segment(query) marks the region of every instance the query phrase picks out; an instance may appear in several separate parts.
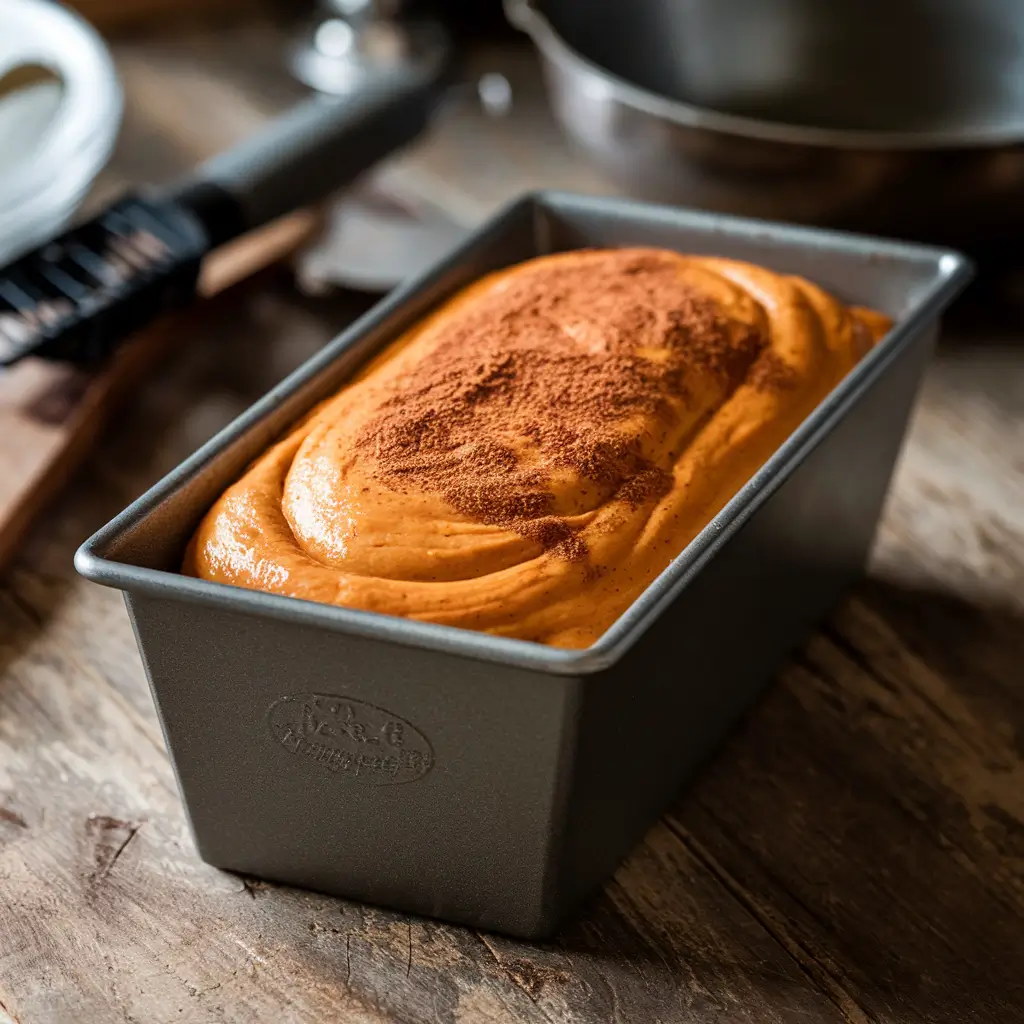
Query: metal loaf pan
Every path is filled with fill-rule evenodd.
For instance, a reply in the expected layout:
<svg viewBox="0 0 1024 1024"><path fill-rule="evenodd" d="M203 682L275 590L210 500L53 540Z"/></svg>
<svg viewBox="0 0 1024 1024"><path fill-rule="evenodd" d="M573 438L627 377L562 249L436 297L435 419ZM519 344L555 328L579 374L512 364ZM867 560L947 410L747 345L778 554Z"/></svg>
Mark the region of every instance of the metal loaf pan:
<svg viewBox="0 0 1024 1024"><path fill-rule="evenodd" d="M75 561L84 577L123 590L199 852L211 865L518 936L543 937L604 880L724 737L786 656L829 611L862 570L916 390L937 333L939 314L971 276L967 262L954 252L621 201L543 192L520 200L419 280L399 289L82 546ZM881 309L897 318L897 325L607 633L588 650L571 651L184 578L176 573L186 541L206 509L247 464L316 402L336 390L355 368L441 300L488 271L543 253L582 247L636 244L735 257L806 276L847 300Z"/></svg>

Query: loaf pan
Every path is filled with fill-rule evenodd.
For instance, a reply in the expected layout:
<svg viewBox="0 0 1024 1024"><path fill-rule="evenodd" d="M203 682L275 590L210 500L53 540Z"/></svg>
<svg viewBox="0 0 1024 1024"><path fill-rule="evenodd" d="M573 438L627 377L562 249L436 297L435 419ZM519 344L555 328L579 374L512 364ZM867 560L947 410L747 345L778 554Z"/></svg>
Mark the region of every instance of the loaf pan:
<svg viewBox="0 0 1024 1024"><path fill-rule="evenodd" d="M829 612L864 565L915 393L936 335L940 313L971 276L969 265L959 254L930 248L602 198L543 192L516 202L425 275L391 295L82 546L75 563L85 578L123 590L200 856L222 868L522 937L544 937L604 880L725 736L790 651ZM648 245L737 258L808 277L843 299L883 310L898 324L593 647L573 651L185 578L176 572L187 540L207 508L253 459L317 402L335 391L357 367L450 294L488 272L543 253L594 246Z"/></svg>

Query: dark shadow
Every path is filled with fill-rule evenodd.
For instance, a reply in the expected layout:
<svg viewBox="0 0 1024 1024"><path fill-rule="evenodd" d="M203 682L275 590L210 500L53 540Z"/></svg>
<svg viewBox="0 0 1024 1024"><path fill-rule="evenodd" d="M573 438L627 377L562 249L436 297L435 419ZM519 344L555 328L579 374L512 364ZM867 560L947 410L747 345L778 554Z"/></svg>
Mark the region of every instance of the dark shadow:
<svg viewBox="0 0 1024 1024"><path fill-rule="evenodd" d="M1024 269L1017 246L1009 243L970 253L977 265L978 276L946 314L942 345L948 348L981 344L1018 349L1024 345Z"/></svg>

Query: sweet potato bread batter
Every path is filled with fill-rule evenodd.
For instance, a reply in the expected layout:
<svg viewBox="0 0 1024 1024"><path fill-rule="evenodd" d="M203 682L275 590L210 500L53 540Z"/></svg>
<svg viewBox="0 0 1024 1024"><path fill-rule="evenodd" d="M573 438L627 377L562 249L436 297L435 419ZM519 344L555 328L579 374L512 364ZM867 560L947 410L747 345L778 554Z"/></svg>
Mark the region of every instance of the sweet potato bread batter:
<svg viewBox="0 0 1024 1024"><path fill-rule="evenodd" d="M206 514L186 553L184 572L207 579L286 595L575 648L592 644L711 519L890 326L882 315L845 306L809 282L739 262L649 249L576 251L537 259L489 276L460 293L394 343L355 379L255 462Z"/></svg>

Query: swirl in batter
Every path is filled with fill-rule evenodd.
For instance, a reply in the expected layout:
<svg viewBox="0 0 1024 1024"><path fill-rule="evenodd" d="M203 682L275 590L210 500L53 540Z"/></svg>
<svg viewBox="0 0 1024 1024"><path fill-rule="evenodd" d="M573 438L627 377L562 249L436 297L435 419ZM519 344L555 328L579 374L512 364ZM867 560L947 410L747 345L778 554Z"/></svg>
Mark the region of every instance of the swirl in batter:
<svg viewBox="0 0 1024 1024"><path fill-rule="evenodd" d="M890 326L881 314L848 308L811 283L748 264L650 249L582 251L543 257L491 275L457 295L394 343L338 394L318 407L227 490L203 519L186 553L184 571L210 580L577 649L592 644L711 519Z"/></svg>

